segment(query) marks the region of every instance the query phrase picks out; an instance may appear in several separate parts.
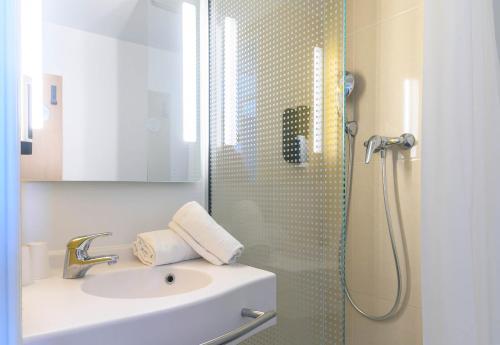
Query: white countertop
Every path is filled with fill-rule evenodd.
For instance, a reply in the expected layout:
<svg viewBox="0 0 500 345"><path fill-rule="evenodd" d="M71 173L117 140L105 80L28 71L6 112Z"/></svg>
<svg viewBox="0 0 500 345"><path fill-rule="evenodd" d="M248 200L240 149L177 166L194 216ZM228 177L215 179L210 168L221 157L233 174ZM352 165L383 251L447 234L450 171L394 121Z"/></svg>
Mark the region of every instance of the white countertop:
<svg viewBox="0 0 500 345"><path fill-rule="evenodd" d="M62 279L62 272L60 268L54 271L50 278L39 280L31 285L22 288L23 339L40 336L57 332L64 332L80 328L85 328L98 324L118 322L118 320L129 319L166 310L173 310L213 298L237 288L257 281L274 277L273 273L240 264L225 266L215 266L201 259L168 265L168 267L201 270L212 276L214 280L208 285L200 289L185 293L163 297L126 299L97 297L86 293L80 288L85 279ZM104 265L97 265L88 272L86 277L124 270L139 269L154 269L143 265L138 260L123 260L112 266Z"/></svg>

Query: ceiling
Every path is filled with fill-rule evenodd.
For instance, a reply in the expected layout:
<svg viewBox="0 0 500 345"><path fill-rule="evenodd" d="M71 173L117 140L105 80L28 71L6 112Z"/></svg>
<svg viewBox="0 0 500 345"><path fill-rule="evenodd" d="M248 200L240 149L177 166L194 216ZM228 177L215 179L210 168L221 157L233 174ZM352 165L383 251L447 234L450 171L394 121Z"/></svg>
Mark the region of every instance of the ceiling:
<svg viewBox="0 0 500 345"><path fill-rule="evenodd" d="M43 11L44 21L115 38L166 50L177 51L181 49L181 10L182 0L69 0L43 0Z"/></svg>

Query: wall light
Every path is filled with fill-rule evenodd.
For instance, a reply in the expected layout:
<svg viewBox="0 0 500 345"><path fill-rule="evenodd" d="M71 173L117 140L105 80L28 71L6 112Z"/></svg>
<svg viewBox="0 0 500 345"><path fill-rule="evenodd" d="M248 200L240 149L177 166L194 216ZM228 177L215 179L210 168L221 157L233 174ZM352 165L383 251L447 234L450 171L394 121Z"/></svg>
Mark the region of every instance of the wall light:
<svg viewBox="0 0 500 345"><path fill-rule="evenodd" d="M30 111L27 107L31 107L31 125L32 129L39 129L43 128L43 96L42 53L42 28L42 1L38 0L21 0L20 5L21 47L21 63L20 67L22 79L30 79L30 92L28 92L24 82L20 82L20 93L21 115L26 114ZM21 121L22 125L26 125L26 121ZM25 128L21 128L22 132L26 132Z"/></svg>
<svg viewBox="0 0 500 345"><path fill-rule="evenodd" d="M196 6L187 2L183 2L182 7L182 62L183 84L183 140L186 142L197 142L197 102L198 98L197 77L197 15Z"/></svg>
<svg viewBox="0 0 500 345"><path fill-rule="evenodd" d="M313 137L314 135L313 144L313 153L321 153L323 148L323 49L319 47L315 47L313 51Z"/></svg>
<svg viewBox="0 0 500 345"><path fill-rule="evenodd" d="M237 69L237 21L232 18L226 17L224 23L224 145L236 145L237 141L237 117L238 97L237 84L238 80Z"/></svg>
<svg viewBox="0 0 500 345"><path fill-rule="evenodd" d="M215 29L215 35L216 39L214 40L215 50L215 57L214 59L216 75L215 80L215 94L216 100L215 104L216 108L215 127L215 133L214 137L216 146L218 148L224 145L224 96L223 92L224 88L224 72L223 74L224 66L224 55L223 36L224 28L221 23L217 23Z"/></svg>

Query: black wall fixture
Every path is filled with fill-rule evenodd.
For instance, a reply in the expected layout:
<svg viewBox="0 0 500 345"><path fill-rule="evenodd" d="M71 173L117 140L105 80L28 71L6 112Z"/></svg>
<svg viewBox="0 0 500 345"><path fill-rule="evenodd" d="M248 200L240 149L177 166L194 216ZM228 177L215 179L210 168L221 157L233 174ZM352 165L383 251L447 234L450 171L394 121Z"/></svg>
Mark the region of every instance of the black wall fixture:
<svg viewBox="0 0 500 345"><path fill-rule="evenodd" d="M26 141L21 141L21 155L32 155L32 142Z"/></svg>
<svg viewBox="0 0 500 345"><path fill-rule="evenodd" d="M310 106L297 106L299 107L286 109L282 115L282 154L285 161L294 164L299 164L307 162L307 139L309 135L310 117Z"/></svg>

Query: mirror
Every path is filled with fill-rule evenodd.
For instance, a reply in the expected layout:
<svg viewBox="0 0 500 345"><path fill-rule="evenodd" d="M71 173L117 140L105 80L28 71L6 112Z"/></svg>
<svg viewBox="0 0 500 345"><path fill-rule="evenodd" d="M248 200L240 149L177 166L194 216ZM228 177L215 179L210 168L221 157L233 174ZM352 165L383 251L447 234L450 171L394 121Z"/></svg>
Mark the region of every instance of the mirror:
<svg viewBox="0 0 500 345"><path fill-rule="evenodd" d="M21 43L22 57L20 81L21 164L22 180L27 181L110 181L175 182L198 181L201 176L199 94L199 1L159 0L50 0L39 1L21 0Z"/></svg>

